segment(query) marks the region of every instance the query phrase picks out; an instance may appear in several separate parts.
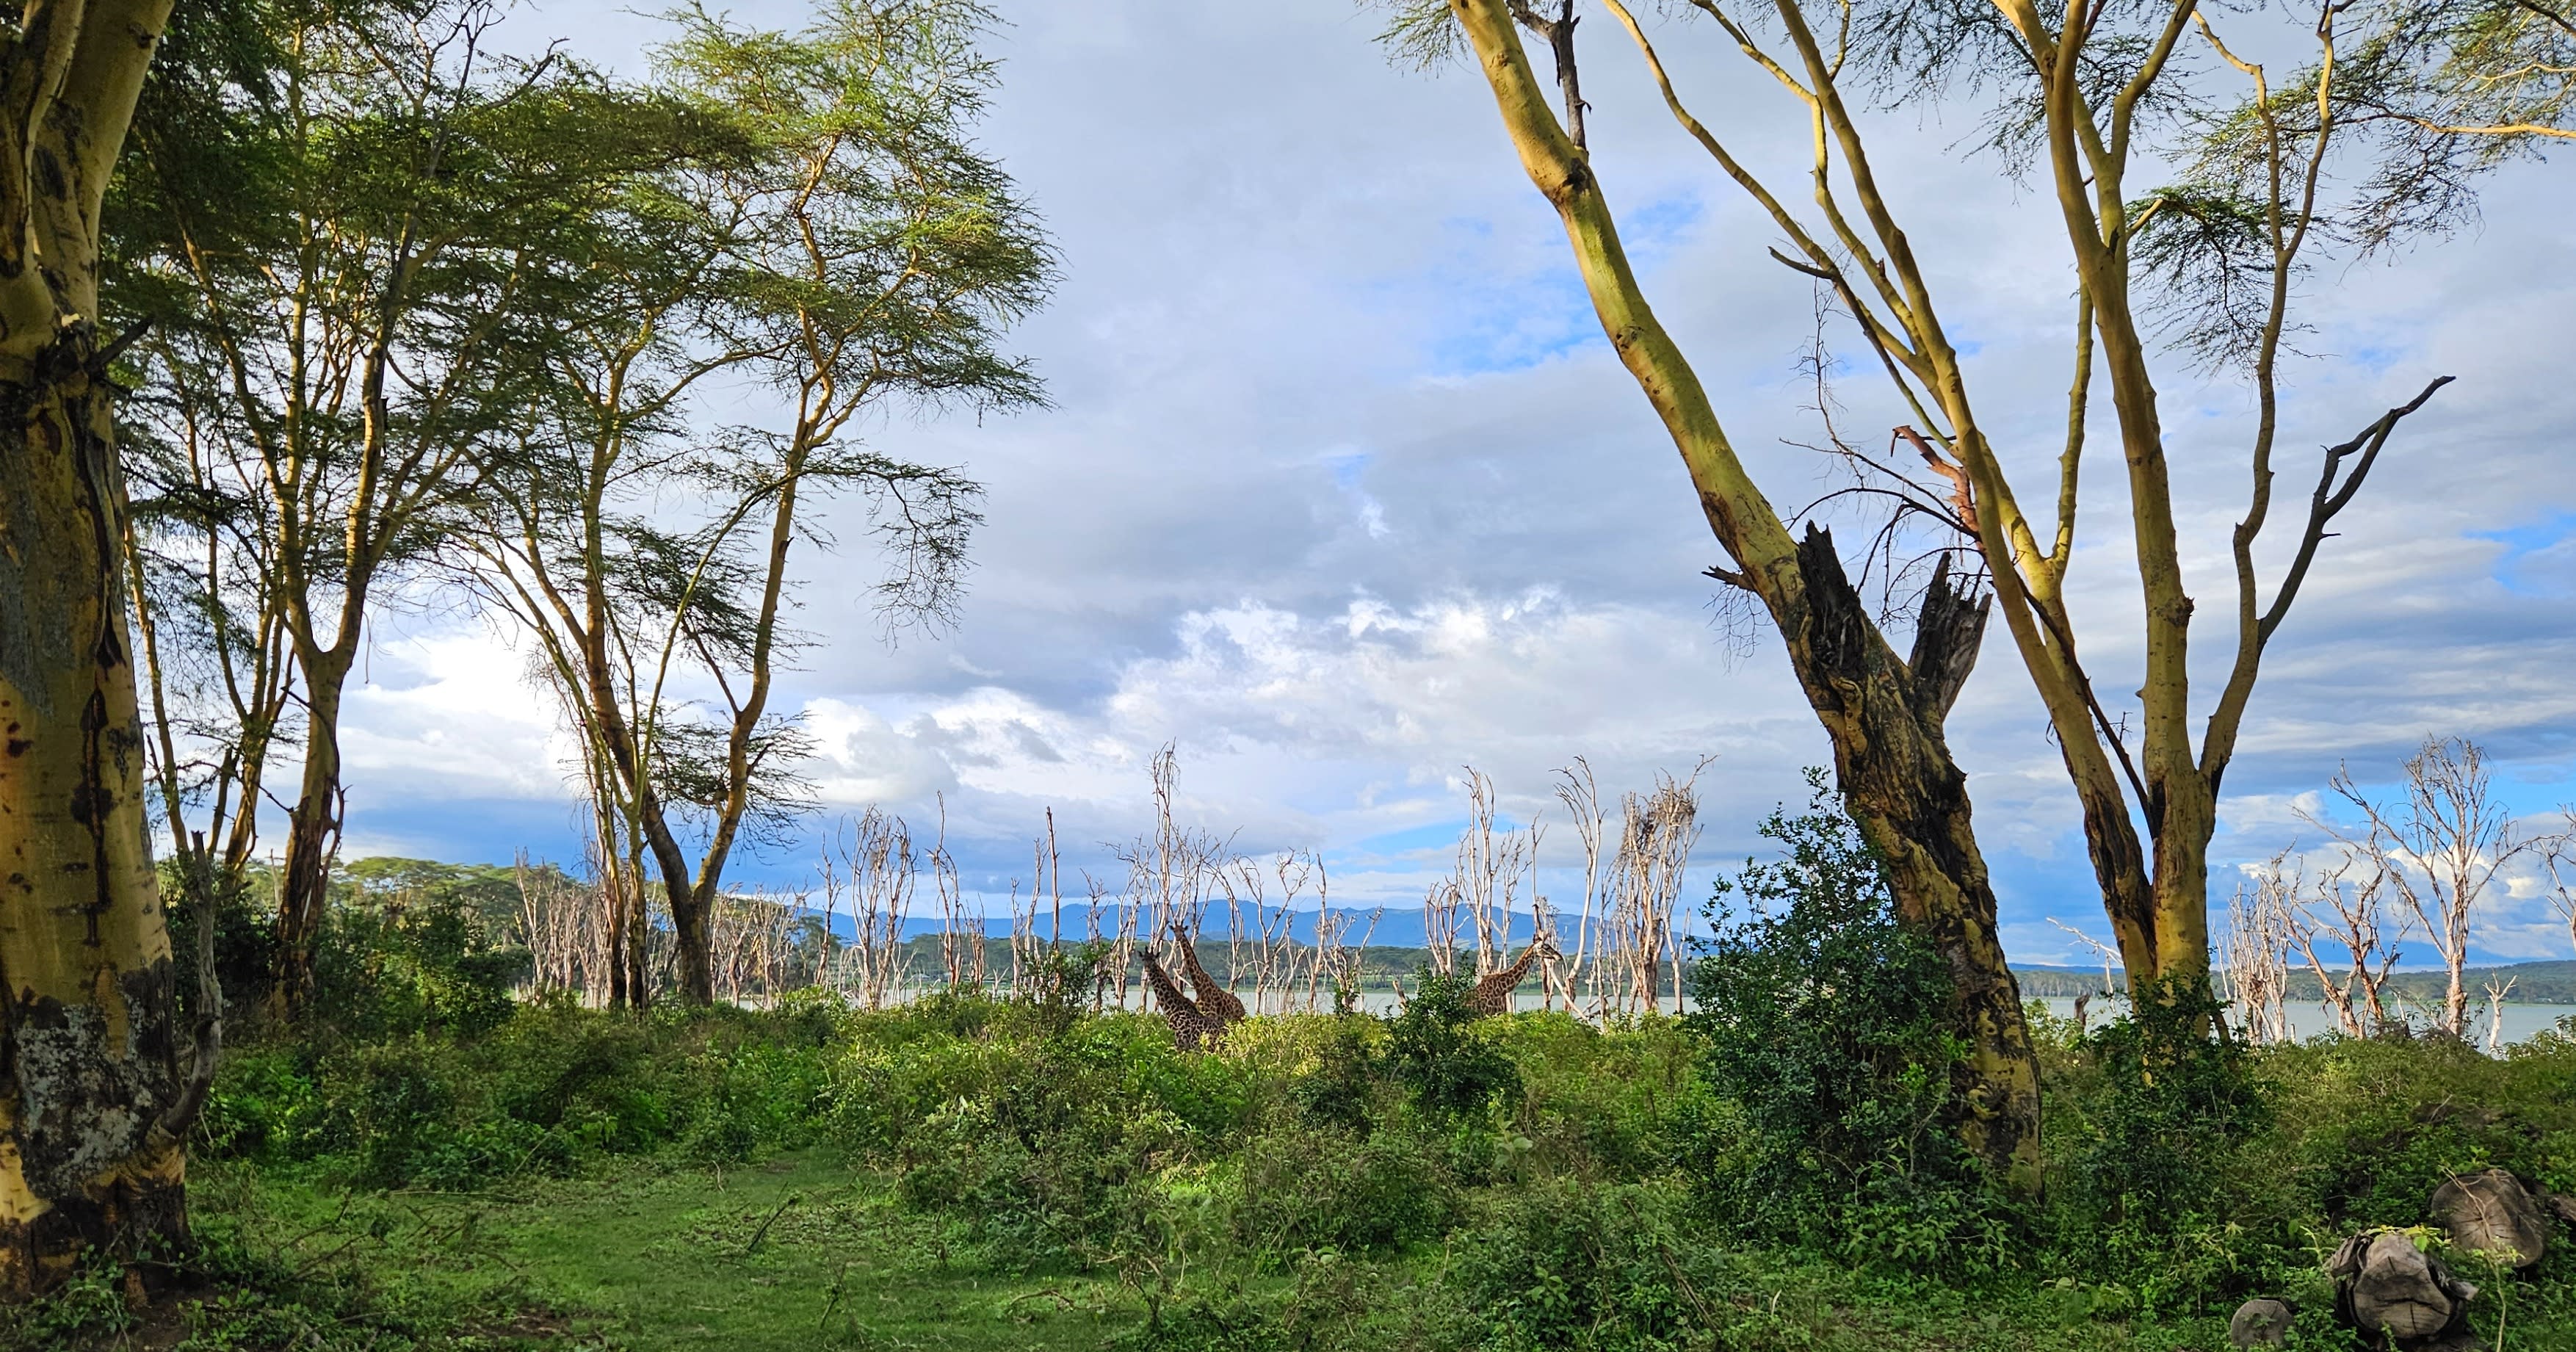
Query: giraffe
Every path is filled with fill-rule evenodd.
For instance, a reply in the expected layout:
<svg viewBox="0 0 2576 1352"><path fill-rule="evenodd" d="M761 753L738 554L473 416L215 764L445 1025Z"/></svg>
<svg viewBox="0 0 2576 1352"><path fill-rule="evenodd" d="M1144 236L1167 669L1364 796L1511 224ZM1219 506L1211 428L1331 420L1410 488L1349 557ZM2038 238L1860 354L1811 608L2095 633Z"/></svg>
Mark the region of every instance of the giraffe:
<svg viewBox="0 0 2576 1352"><path fill-rule="evenodd" d="M1139 946L1145 975L1161 1010L1172 1029L1177 1047L1184 1052L1199 1050L1203 1042L1210 1044L1222 1041L1227 1030L1226 1022L1204 1013L1185 995L1158 961L1151 949Z"/></svg>
<svg viewBox="0 0 2576 1352"><path fill-rule="evenodd" d="M1479 978L1467 1003L1477 1018L1510 1012L1511 996L1535 960L1543 955L1552 960L1561 956L1553 943L1546 935L1535 937L1511 966Z"/></svg>
<svg viewBox="0 0 2576 1352"><path fill-rule="evenodd" d="M1176 921L1170 928L1178 947L1182 975L1188 980L1197 1006L1202 1012L1227 1024L1241 1021L1247 1017L1245 1006L1232 992L1217 982L1199 961L1192 936Z"/></svg>

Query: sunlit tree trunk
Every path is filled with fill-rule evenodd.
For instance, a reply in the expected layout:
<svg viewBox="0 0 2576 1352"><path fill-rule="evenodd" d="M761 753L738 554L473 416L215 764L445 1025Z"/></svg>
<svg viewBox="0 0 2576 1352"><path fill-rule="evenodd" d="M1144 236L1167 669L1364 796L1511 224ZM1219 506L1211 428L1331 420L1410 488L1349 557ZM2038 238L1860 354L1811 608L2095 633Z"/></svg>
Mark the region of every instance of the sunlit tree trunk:
<svg viewBox="0 0 2576 1352"><path fill-rule="evenodd" d="M350 663L343 655L328 651L305 656L307 718L300 793L289 815L287 843L280 878L275 984L271 997L279 1016L300 1017L315 990L314 958L325 919L330 866L339 843L340 763L338 734L342 696Z"/></svg>
<svg viewBox="0 0 2576 1352"><path fill-rule="evenodd" d="M142 737L117 550L122 532L107 389L88 374L94 335L79 325L14 370L0 369L0 484L6 484L5 551L0 551L0 893L0 1038L0 1290L20 1294L50 1285L83 1249L186 1235L180 1143L158 1125L177 1093L172 1024L172 961L146 836Z"/></svg>
<svg viewBox="0 0 2576 1352"><path fill-rule="evenodd" d="M97 312L98 211L169 5L103 0L80 9L33 2L20 10L0 76L0 380L0 1295L23 1295L59 1281L90 1247L124 1248L186 1236L181 1133L191 1100L174 1067L171 957L146 834L142 732L123 588L123 508Z"/></svg>

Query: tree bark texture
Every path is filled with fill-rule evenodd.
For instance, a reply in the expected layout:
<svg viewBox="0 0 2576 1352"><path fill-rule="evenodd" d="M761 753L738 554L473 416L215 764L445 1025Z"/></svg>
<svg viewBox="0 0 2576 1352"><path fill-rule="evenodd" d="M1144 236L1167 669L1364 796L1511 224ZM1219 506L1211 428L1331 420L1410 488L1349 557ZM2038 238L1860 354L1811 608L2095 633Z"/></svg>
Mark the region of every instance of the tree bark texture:
<svg viewBox="0 0 2576 1352"><path fill-rule="evenodd" d="M1941 735L1946 714L1974 660L1987 609L1951 591L1945 579L1927 593L1912 662L1897 656L1845 576L1828 535L1813 528L1798 541L1740 463L1695 372L1646 302L1586 154L1566 136L1529 66L1504 0L1451 0L1452 10L1471 42L1525 172L1558 212L1605 334L1667 428L1684 461L1712 532L1738 567L1726 579L1758 596L1781 631L1791 666L1834 747L1838 787L1863 833L1887 858L1890 884L1905 922L1932 944L1950 970L1954 987L1953 1027L1972 1049L1956 1073L1966 1110L1958 1125L1962 1138L2005 1187L2035 1192L2040 1172L2038 1075L2017 988L1996 936L1995 898L1973 831L1964 779Z"/></svg>
<svg viewBox="0 0 2576 1352"><path fill-rule="evenodd" d="M142 728L124 611L121 510L107 388L89 370L95 334L76 323L30 362L0 379L0 655L0 1049L0 1296L24 1296L55 1284L91 1246L119 1249L186 1236L182 1149L160 1121L177 1099L171 954L146 835Z"/></svg>
<svg viewBox="0 0 2576 1352"><path fill-rule="evenodd" d="M169 0L102 0L71 7L37 1L18 10L14 40L0 56L0 468L0 1297L24 1296L59 1282L92 1246L123 1250L186 1237L179 1087L174 1054L171 953L150 855L144 801L144 747L123 587L123 500L97 323L98 215Z"/></svg>

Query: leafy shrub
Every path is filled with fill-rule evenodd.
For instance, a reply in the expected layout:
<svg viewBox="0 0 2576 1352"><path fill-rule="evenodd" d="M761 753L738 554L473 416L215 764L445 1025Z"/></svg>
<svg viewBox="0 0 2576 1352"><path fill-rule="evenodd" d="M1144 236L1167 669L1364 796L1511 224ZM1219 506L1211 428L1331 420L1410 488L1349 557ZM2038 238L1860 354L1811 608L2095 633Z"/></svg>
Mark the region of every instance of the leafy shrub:
<svg viewBox="0 0 2576 1352"><path fill-rule="evenodd" d="M225 996L228 1026L236 1030L255 1024L271 985L275 962L276 871L266 864L254 864L243 878L217 890L215 901L215 972ZM174 956L175 993L181 1023L191 1027L204 1006L197 957L197 928L204 917L178 859L161 860L158 883Z"/></svg>
<svg viewBox="0 0 2576 1352"><path fill-rule="evenodd" d="M632 1015L559 1006L525 1006L472 1043L421 1034L350 1043L329 1038L251 1047L227 1056L199 1131L205 1153L281 1166L314 1165L365 1186L471 1187L501 1176L569 1173L588 1159L675 1147L690 1157L728 1162L816 1140L830 1107L829 1052L819 1043L814 1012L666 1011L640 1021Z"/></svg>
<svg viewBox="0 0 2576 1352"><path fill-rule="evenodd" d="M1160 1019L1123 1013L1078 1020L1059 1034L1049 1034L1044 1012L961 994L855 1018L833 1077L833 1132L855 1154L893 1167L899 1197L913 1208L953 1213L1001 1266L1020 1269L1087 1264L1152 1240L1148 1232L1165 1225L1155 1172L1165 1164L1209 1156L1241 1123L1249 1091L1241 1064L1219 1056L1182 1056Z"/></svg>
<svg viewBox="0 0 2576 1352"><path fill-rule="evenodd" d="M96 1260L84 1264L44 1297L27 1303L0 1303L0 1352L58 1352L77 1347L108 1347L127 1342L140 1321L125 1299L115 1263Z"/></svg>
<svg viewBox="0 0 2576 1352"><path fill-rule="evenodd" d="M1599 1180L1642 1180L1673 1168L1686 1124L1704 1118L1710 1107L1705 1080L1694 1073L1695 1044L1679 1021L1654 1015L1606 1031L1563 1012L1528 1012L1490 1021L1483 1031L1515 1062L1524 1088L1510 1130L1531 1144L1517 1165L1523 1174L1544 1173Z"/></svg>
<svg viewBox="0 0 2576 1352"><path fill-rule="evenodd" d="M1438 975L1425 965L1419 972L1420 987L1398 1015L1388 1021L1387 1069L1392 1079L1406 1089L1418 1111L1444 1121L1482 1113L1498 1101L1515 1102L1521 1086L1518 1069L1501 1048L1472 1029L1477 1015L1468 1002L1476 983L1465 975Z"/></svg>
<svg viewBox="0 0 2576 1352"><path fill-rule="evenodd" d="M1455 1240L1452 1276L1482 1346L1500 1348L1657 1349L1710 1342L1718 1279L1706 1247L1684 1239L1679 1222L1681 1198L1668 1189L1632 1185L1597 1188L1559 1181L1505 1198L1488 1221L1463 1233Z"/></svg>
<svg viewBox="0 0 2576 1352"><path fill-rule="evenodd" d="M1381 1107L1382 1090L1390 1081L1383 1049L1386 1028L1378 1020L1356 1015L1334 1015L1323 1025L1325 1032L1310 1063L1290 1081L1289 1096L1293 1108L1305 1122L1365 1137L1372 1130Z"/></svg>
<svg viewBox="0 0 2576 1352"><path fill-rule="evenodd" d="M1749 861L1736 880L1719 882L1709 908L1713 933L1690 977L1697 1008L1685 1021L1701 1042L1701 1069L1713 1094L1727 1103L1704 1120L1695 1171L1717 1209L1745 1233L1913 1269L1987 1267L2000 1259L2007 1219L1952 1129L1961 1106L1951 1078L1967 1049L1942 1026L1951 991L1945 969L1926 943L1899 924L1878 857L1831 803L1820 771L1810 771L1812 798L1806 814L1773 813L1760 830L1786 853L1776 863ZM1733 921L1725 900L1740 892L1749 911Z"/></svg>
<svg viewBox="0 0 2576 1352"><path fill-rule="evenodd" d="M1457 1220L1462 1200L1456 1179L1445 1168L1441 1151L1400 1131L1384 1131L1363 1138L1343 1131L1292 1126L1254 1136L1243 1145L1229 1220L1232 1237L1246 1252L1271 1261L1302 1251L1325 1250L1358 1254L1433 1238L1447 1232Z"/></svg>
<svg viewBox="0 0 2576 1352"><path fill-rule="evenodd" d="M353 1037L378 1038L411 1034L441 1034L471 1040L507 1021L515 1006L511 992L526 970L526 951L497 943L462 898L432 894L407 905L381 908L340 904L329 908L315 954L316 986L315 1017Z"/></svg>
<svg viewBox="0 0 2576 1352"><path fill-rule="evenodd" d="M2084 1113L2085 1140L2064 1154L2063 1190L2109 1226L2168 1227L2207 1212L2226 1177L2226 1156L2270 1120L2262 1088L2252 1073L2249 1048L2217 1022L2220 1006L2206 994L2178 985L2139 1001L2132 1013L2081 1039L2078 1049L2089 1053L2100 1069L2102 1090Z"/></svg>

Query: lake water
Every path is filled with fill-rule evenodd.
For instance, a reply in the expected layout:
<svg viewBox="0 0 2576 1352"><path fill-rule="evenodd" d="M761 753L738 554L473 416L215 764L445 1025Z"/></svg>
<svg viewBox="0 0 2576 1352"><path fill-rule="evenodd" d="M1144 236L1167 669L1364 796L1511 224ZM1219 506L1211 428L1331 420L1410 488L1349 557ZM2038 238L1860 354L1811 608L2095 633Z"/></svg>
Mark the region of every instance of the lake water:
<svg viewBox="0 0 2576 1352"><path fill-rule="evenodd" d="M2507 1043L2518 1042L2554 1027L2560 1019L2576 1016L2576 1006L2548 1004L2523 1004L2508 1002L2501 1007L2503 1037ZM2303 1039L2334 1031L2338 1025L2330 1009L2317 1003L2291 1006L2288 1017L2294 1035ZM2473 1002L2470 1008L2471 1040L2482 1045L2489 1012L2483 1002ZM2052 997L2036 1000L2059 1017L2072 1017L2074 1000L2068 997ZM2090 1020L2096 1027L2119 1005L2096 998L2089 1007ZM2419 1012L2409 1011L2419 1028L2426 1022Z"/></svg>

